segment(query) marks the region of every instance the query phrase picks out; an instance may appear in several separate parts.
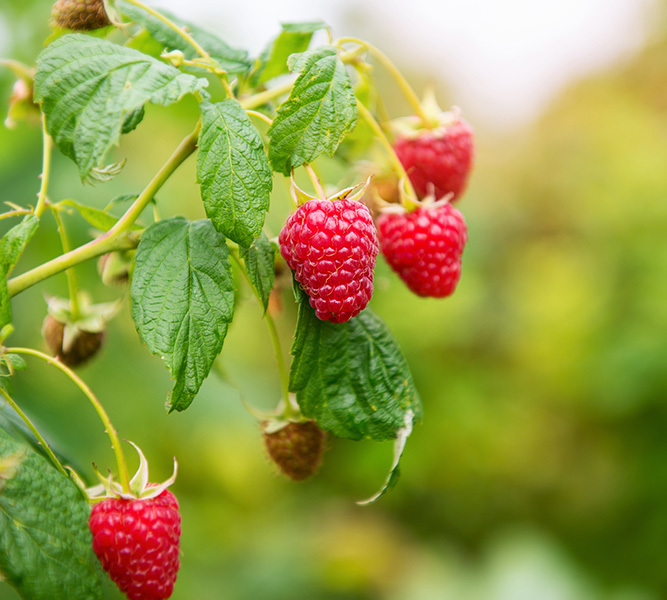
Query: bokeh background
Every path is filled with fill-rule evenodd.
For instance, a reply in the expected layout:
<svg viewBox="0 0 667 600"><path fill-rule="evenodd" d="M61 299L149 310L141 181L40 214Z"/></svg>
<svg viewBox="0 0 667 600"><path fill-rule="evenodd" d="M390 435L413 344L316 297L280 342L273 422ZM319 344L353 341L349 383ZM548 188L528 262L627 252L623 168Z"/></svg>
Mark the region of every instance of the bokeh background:
<svg viewBox="0 0 667 600"><path fill-rule="evenodd" d="M667 598L667 34L664 3L657 0L533 2L526 0L452 2L359 0L220 3L172 0L161 5L217 31L232 44L258 52L284 21L324 18L339 35L358 35L386 50L419 91L433 82L443 106L459 105L477 130L478 156L468 192L459 203L471 231L460 288L450 300L424 300L413 297L380 261L373 307L395 332L423 397L425 417L408 442L400 485L371 508L354 505L379 487L391 459L391 444L331 440L323 468L313 480L297 485L278 476L263 451L257 423L241 403L268 408L278 400L279 388L269 340L251 296L241 287L237 314L216 369L187 413L166 415L163 404L170 385L165 367L143 347L133 327L127 302L110 326L102 356L79 372L102 400L121 435L141 445L158 480L170 475L172 455L178 457L181 471L175 487L183 512L182 567L173 599L300 600L648 600ZM93 461L104 470L115 463L99 421L85 399L56 372L35 361L15 379L15 397L53 443L88 477ZM109 184L83 187L71 162L55 153L51 199L71 197L102 209L116 194L138 192L194 123L194 105L187 101L173 108L150 107L143 125L124 139L117 155L129 157L123 174ZM21 124L11 131L0 126L0 201L34 204L41 164L40 130ZM0 7L0 55L32 63L48 33L49 0L4 0ZM10 342L40 347L45 294L67 295L62 274L13 299L16 330ZM164 213L201 217L192 158L158 195ZM48 215L16 272L26 270L52 256L59 240ZM121 293L101 286L92 262L77 269L97 301L112 300ZM390 81L380 78L393 117L408 110ZM277 231L287 211L279 189L268 225ZM0 71L0 110L4 115L13 80L6 70ZM74 217L66 220L77 244L85 242L91 232ZM289 347L293 314L288 291L281 333ZM8 586L0 583L0 600L18 598ZM110 584L108 598L120 597Z"/></svg>

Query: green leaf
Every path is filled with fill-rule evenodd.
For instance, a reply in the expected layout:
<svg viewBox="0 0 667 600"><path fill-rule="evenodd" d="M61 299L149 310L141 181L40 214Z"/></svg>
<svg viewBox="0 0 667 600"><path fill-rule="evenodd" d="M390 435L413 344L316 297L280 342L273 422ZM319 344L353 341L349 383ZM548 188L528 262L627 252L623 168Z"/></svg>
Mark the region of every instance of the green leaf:
<svg viewBox="0 0 667 600"><path fill-rule="evenodd" d="M17 262L25 248L37 229L39 224L39 219L31 214L25 216L21 222L10 229L6 233L0 240L0 266L4 271L7 276Z"/></svg>
<svg viewBox="0 0 667 600"><path fill-rule="evenodd" d="M231 74L245 73L251 66L247 51L232 48L217 36L175 16L170 12L160 9L160 13L181 28L185 28L192 37L218 64L221 68ZM158 18L137 7L125 2L118 2L117 5L123 14L145 28L151 36L170 51L175 50L181 50L188 60L199 56L194 48L180 35Z"/></svg>
<svg viewBox="0 0 667 600"><path fill-rule="evenodd" d="M103 598L106 578L92 549L92 541L88 523L90 509L82 493L70 479L59 472L42 456L31 449L27 444L12 437L4 429L0 429L0 572L25 600L95 600Z"/></svg>
<svg viewBox="0 0 667 600"><path fill-rule="evenodd" d="M145 109L142 105L142 107L130 113L126 114L121 129L121 133L124 134L130 133L132 131L138 126L143 119L145 115Z"/></svg>
<svg viewBox="0 0 667 600"><path fill-rule="evenodd" d="M60 38L45 48L38 57L35 79L35 100L42 103L47 130L60 150L77 163L82 180L86 179L94 168L100 164L109 149L118 142L124 125L147 101L166 106L176 102L186 94L196 92L207 85L208 81L181 72L174 68L135 50L82 34L69 34Z"/></svg>
<svg viewBox="0 0 667 600"><path fill-rule="evenodd" d="M335 48L330 46L323 46L302 54L290 61L292 70L300 73L286 101L281 104L268 132L270 138L269 151L269 160L275 171L288 175L291 169L312 161L325 152L332 156L341 141L355 126L358 117L356 101L348 73Z"/></svg>
<svg viewBox="0 0 667 600"><path fill-rule="evenodd" d="M201 186L201 194L206 212L216 229L239 244L246 247L253 243L253 239L260 234L269 205L272 186L272 174L260 136L240 104L232 98L214 104L202 103L202 123L197 160L197 178Z"/></svg>
<svg viewBox="0 0 667 600"><path fill-rule="evenodd" d="M255 239L249 249L241 248L241 254L251 283L257 292L265 311L267 310L270 293L273 287L275 274L275 257L276 247L262 231L259 237Z"/></svg>
<svg viewBox="0 0 667 600"><path fill-rule="evenodd" d="M234 286L225 238L216 231L209 220L189 221L179 217L160 221L150 226L144 233L138 246L131 290L132 314L138 332L152 353L160 355L170 370L174 384L169 401L169 410L184 410L190 405L221 349L234 311Z"/></svg>
<svg viewBox="0 0 667 600"><path fill-rule="evenodd" d="M76 209L87 222L94 227L102 231L108 231L115 225L118 219L101 210L83 205L71 199L67 199L57 203L57 206L68 206Z"/></svg>
<svg viewBox="0 0 667 600"><path fill-rule="evenodd" d="M290 391L295 392L304 416L314 419L321 428L343 438L384 440L394 438L405 425L406 415L421 416L421 405L410 371L394 338L382 321L368 309L341 325L318 319L307 301L303 300L299 303L297 327L292 352L294 356L290 374Z"/></svg>
<svg viewBox="0 0 667 600"><path fill-rule="evenodd" d="M291 23L282 24L282 31L267 47L259 58L259 64L254 78L257 83L262 83L281 75L288 73L287 60L290 55L306 51L315 32L326 27L325 23L319 21L315 22Z"/></svg>

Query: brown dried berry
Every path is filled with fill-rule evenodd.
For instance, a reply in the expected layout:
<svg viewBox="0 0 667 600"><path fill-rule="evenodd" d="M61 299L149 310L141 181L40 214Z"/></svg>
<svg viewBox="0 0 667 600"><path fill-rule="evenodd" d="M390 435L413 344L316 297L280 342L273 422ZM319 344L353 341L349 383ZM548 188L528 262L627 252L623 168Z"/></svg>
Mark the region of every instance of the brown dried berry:
<svg viewBox="0 0 667 600"><path fill-rule="evenodd" d="M304 422L291 422L276 431L265 431L263 435L265 445L269 455L283 474L296 481L301 481L313 475L320 467L325 446L326 434L312 421ZM263 426L266 430L266 422Z"/></svg>
<svg viewBox="0 0 667 600"><path fill-rule="evenodd" d="M58 0L53 6L51 15L52 19L57 27L79 31L88 31L98 29L111 24L104 8L104 4L102 0Z"/></svg>
<svg viewBox="0 0 667 600"><path fill-rule="evenodd" d="M51 315L47 315L44 321L42 331L42 335L50 351L61 360L61 362L70 367L75 367L84 363L96 354L99 350L103 342L104 336L104 331L94 332L90 332L77 329L73 338L67 348L63 348L65 324L59 321Z"/></svg>

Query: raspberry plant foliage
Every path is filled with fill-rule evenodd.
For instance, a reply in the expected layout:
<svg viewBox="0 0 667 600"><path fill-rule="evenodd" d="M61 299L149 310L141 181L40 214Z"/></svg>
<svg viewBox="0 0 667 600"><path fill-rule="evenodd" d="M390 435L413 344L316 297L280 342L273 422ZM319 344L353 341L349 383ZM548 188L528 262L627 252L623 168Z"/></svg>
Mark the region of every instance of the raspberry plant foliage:
<svg viewBox="0 0 667 600"><path fill-rule="evenodd" d="M394 440L394 459L385 485L367 501L371 503L395 485L406 441L423 410L409 367L387 325L366 305L372 293L373 271L378 248L372 213L419 210L421 206L450 199L418 196L392 144L392 134L371 69L386 68L413 107L411 122L428 131L435 121L388 57L375 47L357 38L336 38L324 22L288 23L257 57L231 46L214 33L136 0L86 0L85 6L105 13L110 24L91 33L56 29L32 66L4 60L34 97L34 105L12 115L40 113L43 132L43 172L35 206L10 204L0 218L11 224L0 239L0 394L25 424L26 436L40 446L43 457L17 439L14 429L0 426L0 504L21 493L22 512L0 525L0 543L5 547L14 538L26 551L0 563L0 573L26 598L72 598L98 598L100 572L84 522L96 498L73 471L67 471L15 399L12 382L35 358L45 361L71 380L98 414L115 450L117 481L103 479L111 498L141 502L148 480L140 476L142 493L135 494L137 476L130 481L120 440L101 401L73 369L80 363L63 360L65 347L76 332L91 331L103 345L104 330L115 311L86 297L76 266L97 259L104 283L130 287L131 316L141 341L166 365L173 385L166 401L168 412L189 409L223 348L228 330L233 324L239 291L247 286L256 298L270 335L281 382L275 411L253 412L266 435L309 428L317 433L315 458L297 472L297 480L312 475L320 464L325 433L347 439ZM81 180L104 192L104 183L115 177L122 179L125 158L111 163L109 153L123 154L123 136L140 128L150 105L171 105L193 96L192 132L175 144L160 169L146 177L144 190L109 200L105 209L50 195L51 154L57 150L76 163ZM284 274L289 271L276 234L265 226L267 211L279 211L282 222L290 222L288 212L274 205L275 188L288 184L297 213L308 202L333 203L338 221L316 233L332 237L319 255L312 238L300 239L298 251L314 266L319 278L315 286L296 277L292 286L297 311L284 311L276 297L290 295ZM65 273L69 298L49 298L49 318L60 319L63 340L51 345L54 355L8 343L21 337L12 327L12 300L37 284L48 295L50 278ZM175 171L194 154L202 218L190 221L177 213L162 214L156 196ZM21 255L48 217L56 220L63 252L37 266L14 274ZM315 295L333 286L318 261L327 261L342 272L355 274L335 289L336 301L355 308L331 320L312 309ZM38 519L42 532L68 527L56 552L44 557L30 549L20 523ZM62 217L64 212L77 216L100 232L80 247L71 246ZM76 558L70 572L81 582L78 587L54 580L49 562L61 552ZM275 320L288 319L296 312L290 365ZM356 231L364 234L363 273L352 268L360 250L344 244L345 235ZM283 464L299 464L298 444L282 443L276 455ZM346 176L339 180L323 177L332 161L345 165ZM368 175L369 158L383 184L376 186ZM64 525L54 517L59 509L75 515ZM39 503L31 485L49 486ZM364 277L364 301L351 299ZM30 468L30 485L17 485ZM154 205L154 219L145 217L149 206Z"/></svg>

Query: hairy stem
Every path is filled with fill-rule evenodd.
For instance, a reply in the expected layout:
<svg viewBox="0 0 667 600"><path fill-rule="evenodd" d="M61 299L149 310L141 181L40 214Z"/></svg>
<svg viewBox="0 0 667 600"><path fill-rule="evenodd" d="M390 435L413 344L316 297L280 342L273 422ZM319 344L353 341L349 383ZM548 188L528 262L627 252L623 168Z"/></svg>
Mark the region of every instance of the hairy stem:
<svg viewBox="0 0 667 600"><path fill-rule="evenodd" d="M338 39L337 44L340 46L346 43L356 43L368 50L371 55L378 60L389 73L396 82L405 97L415 112L425 124L429 123L428 117L425 113L420 101L413 89L402 74L388 57L384 53L374 46L363 40L352 37L346 37Z"/></svg>
<svg viewBox="0 0 667 600"><path fill-rule="evenodd" d="M358 100L357 104L360 115L364 118L373 130L375 134L382 144L386 151L396 174L403 182L407 189L409 197L416 199L417 197L408 175L381 127L370 111Z"/></svg>
<svg viewBox="0 0 667 600"><path fill-rule="evenodd" d="M184 139L176 150L113 228L98 238L8 281L8 288L10 297L47 278L84 261L112 251L131 249L137 246L139 238L137 232L130 231L131 227L162 186L181 164L193 153L196 148L201 122L198 123L193 132Z"/></svg>
<svg viewBox="0 0 667 600"><path fill-rule="evenodd" d="M70 369L59 361L57 358L49 356L39 351L29 348L7 348L7 353L23 354L39 358L55 367L65 374L86 396L93 406L104 425L106 432L110 439L111 443L116 459L119 478L122 488L125 493L130 493L130 483L127 467L118 436L117 432L114 428L104 408L88 386Z"/></svg>
<svg viewBox="0 0 667 600"><path fill-rule="evenodd" d="M72 321L76 321L80 316L80 310L78 298L78 286L75 272L73 268L65 269L65 274L67 278L70 301L71 317ZM57 208L53 208L51 211L56 221L57 227L61 238L61 242L64 255L71 251L71 247L69 241L62 218Z"/></svg>
<svg viewBox="0 0 667 600"><path fill-rule="evenodd" d="M269 313L265 311L263 317L269 331L273 347L280 378L283 397L285 403L289 405L289 378L279 336L273 319ZM234 251L230 251L230 255L238 267L241 273L248 284L258 302L261 308L262 304L261 298L252 283L243 263Z"/></svg>
<svg viewBox="0 0 667 600"><path fill-rule="evenodd" d="M48 444L31 421L11 397L1 386L0 389L0 395L2 395L18 415L35 437L46 453L57 469L60 472L67 477L69 476L53 452Z"/></svg>
<svg viewBox="0 0 667 600"><path fill-rule="evenodd" d="M40 189L38 195L38 202L34 211L34 215L39 218L43 213L46 207L47 195L47 191L49 183L51 167L51 159L53 144L52 140L46 130L45 118L42 114L43 146L43 163Z"/></svg>
<svg viewBox="0 0 667 600"><path fill-rule="evenodd" d="M326 194L323 188L320 180L311 165L306 163L304 167L309 177L317 195L320 200L326 200L327 198Z"/></svg>

